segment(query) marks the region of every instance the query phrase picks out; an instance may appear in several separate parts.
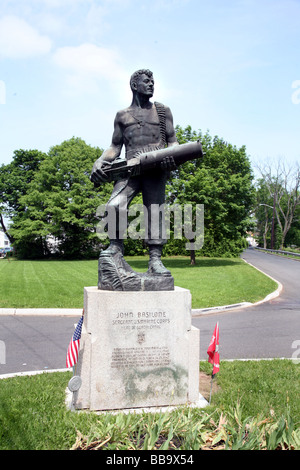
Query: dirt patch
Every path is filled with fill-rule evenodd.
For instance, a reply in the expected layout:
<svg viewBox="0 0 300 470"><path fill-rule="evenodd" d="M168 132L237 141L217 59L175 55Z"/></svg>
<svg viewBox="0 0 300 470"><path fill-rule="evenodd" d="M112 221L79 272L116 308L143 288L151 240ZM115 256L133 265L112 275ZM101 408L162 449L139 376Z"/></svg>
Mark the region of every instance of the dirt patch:
<svg viewBox="0 0 300 470"><path fill-rule="evenodd" d="M211 387L211 375L208 375L200 371L199 376L199 391L202 396L207 400L209 400L210 393ZM220 388L217 384L215 378L213 381L212 394L216 393Z"/></svg>

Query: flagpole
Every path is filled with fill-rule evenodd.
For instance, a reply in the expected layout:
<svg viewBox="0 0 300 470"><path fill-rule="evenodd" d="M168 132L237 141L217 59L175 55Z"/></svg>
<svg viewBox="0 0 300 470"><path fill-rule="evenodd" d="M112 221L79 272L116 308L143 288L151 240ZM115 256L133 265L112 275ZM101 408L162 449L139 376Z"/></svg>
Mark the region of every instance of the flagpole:
<svg viewBox="0 0 300 470"><path fill-rule="evenodd" d="M80 346L81 333L83 321L84 314L84 310L83 308L82 316L78 323L75 326L75 331L70 342L67 353L66 364L68 368L72 366L73 374L72 378L69 380L68 387L72 395L70 406L70 410L73 411L75 410L75 392L77 392L81 386L82 381L80 376L76 376L77 364Z"/></svg>
<svg viewBox="0 0 300 470"><path fill-rule="evenodd" d="M211 378L211 386L210 391L209 402L209 406L211 403L212 390L213 382L213 375Z"/></svg>

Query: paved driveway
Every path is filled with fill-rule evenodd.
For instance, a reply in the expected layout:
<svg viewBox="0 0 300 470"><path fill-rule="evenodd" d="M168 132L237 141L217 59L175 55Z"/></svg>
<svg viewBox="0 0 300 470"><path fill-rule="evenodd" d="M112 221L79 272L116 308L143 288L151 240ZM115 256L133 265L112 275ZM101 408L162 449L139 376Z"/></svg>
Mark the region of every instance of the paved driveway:
<svg viewBox="0 0 300 470"><path fill-rule="evenodd" d="M0 375L10 373L40 370L59 369L65 368L65 361L68 344L74 331L74 323L78 321L79 317L63 317L53 316L0 316L0 339L5 346L5 361L1 361L1 353L0 355Z"/></svg>
<svg viewBox="0 0 300 470"><path fill-rule="evenodd" d="M268 302L243 309L235 309L221 313L201 317L193 319L193 324L200 329L200 351L201 359L207 359L206 351L216 322L219 321L220 337L220 351L221 359L261 358L294 357L298 348L300 357L300 261L298 261L264 253L253 249L247 249L242 256L245 260L277 280L284 286L280 296Z"/></svg>

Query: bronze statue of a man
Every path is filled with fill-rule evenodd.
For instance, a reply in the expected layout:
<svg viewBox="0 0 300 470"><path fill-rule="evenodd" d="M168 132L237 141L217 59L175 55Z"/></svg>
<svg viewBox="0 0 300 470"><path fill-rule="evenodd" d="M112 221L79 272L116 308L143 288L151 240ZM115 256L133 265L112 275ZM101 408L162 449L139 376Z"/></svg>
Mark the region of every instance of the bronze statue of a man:
<svg viewBox="0 0 300 470"><path fill-rule="evenodd" d="M130 84L133 96L131 105L116 114L111 145L95 163L92 170L91 179L96 184L107 181L107 177L104 171L104 167L110 164L120 156L124 144L125 148L127 161L141 153L178 145L173 124L173 117L169 108L159 103L154 103L150 101L154 93L154 81L152 72L147 69L137 70L131 77ZM143 198L143 204L147 210L148 224L148 231L145 241L149 247L149 262L148 275L170 276L170 272L165 268L161 260L162 249L166 241L163 237L163 220L159 221L160 226L155 228L155 232L158 236L151 238L153 231L150 206L154 204L161 206L165 201L165 188L168 172L174 168L174 162L171 158L167 158L162 163L160 167L152 170L143 175L120 179L115 184L107 209L113 206L118 218L120 208L127 210L134 197L141 191ZM123 248L122 233L117 225L116 239L110 241L110 245L106 251L106 255L123 254Z"/></svg>

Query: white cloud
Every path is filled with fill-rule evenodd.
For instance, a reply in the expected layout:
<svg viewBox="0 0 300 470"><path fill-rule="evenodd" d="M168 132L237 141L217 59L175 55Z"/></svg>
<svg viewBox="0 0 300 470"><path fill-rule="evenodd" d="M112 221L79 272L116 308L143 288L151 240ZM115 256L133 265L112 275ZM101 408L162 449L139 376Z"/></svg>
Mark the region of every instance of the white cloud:
<svg viewBox="0 0 300 470"><path fill-rule="evenodd" d="M51 50L51 40L46 36L39 34L39 32L22 19L16 16L5 16L0 19L0 58L26 58L46 54Z"/></svg>
<svg viewBox="0 0 300 470"><path fill-rule="evenodd" d="M119 57L117 51L107 48L97 46L93 44L86 43L76 47L64 47L57 49L54 55L54 62L61 67L78 74L87 74L92 76L108 78L109 79L115 77L120 71L120 66L118 65Z"/></svg>
<svg viewBox="0 0 300 470"><path fill-rule="evenodd" d="M108 84L113 86L117 92L121 84L129 82L129 76L122 66L121 59L117 50L98 46L88 43L75 47L63 47L56 50L53 57L54 63L66 72L66 79L71 88L69 92L79 90L77 91L93 92L103 85L102 79Z"/></svg>
<svg viewBox="0 0 300 470"><path fill-rule="evenodd" d="M167 10L171 11L175 8L180 7L178 8L184 7L188 4L190 0L156 0L152 3L152 7L155 9L160 10Z"/></svg>

